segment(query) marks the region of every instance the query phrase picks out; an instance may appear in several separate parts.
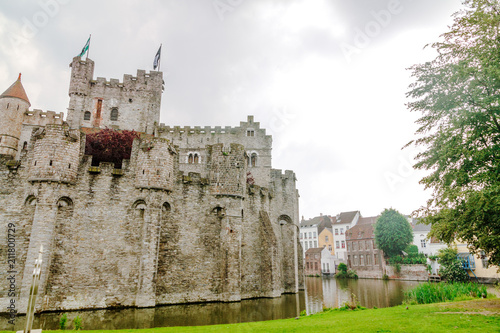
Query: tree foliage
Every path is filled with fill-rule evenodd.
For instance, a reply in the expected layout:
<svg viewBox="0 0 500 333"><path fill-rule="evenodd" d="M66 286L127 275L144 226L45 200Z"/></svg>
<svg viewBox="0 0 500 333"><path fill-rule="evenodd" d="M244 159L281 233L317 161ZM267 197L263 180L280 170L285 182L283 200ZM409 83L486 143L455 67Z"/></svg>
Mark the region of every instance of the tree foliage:
<svg viewBox="0 0 500 333"><path fill-rule="evenodd" d="M115 164L115 168L121 168L123 159L130 159L133 140L139 136L137 132L125 130L119 131L107 128L98 132L86 135L86 141L85 154L93 156L91 165L98 166L100 162L111 162Z"/></svg>
<svg viewBox="0 0 500 333"><path fill-rule="evenodd" d="M413 235L411 226L405 217L397 211L393 209L385 209L377 220L374 231L376 246L384 252L386 256L391 257L401 254L401 251L405 249L413 240Z"/></svg>
<svg viewBox="0 0 500 333"><path fill-rule="evenodd" d="M449 247L448 248L440 249L438 253L439 262L441 266L440 271L441 276L448 282L467 282L470 280L469 276L466 271L462 268L462 264L457 255L457 250Z"/></svg>
<svg viewBox="0 0 500 333"><path fill-rule="evenodd" d="M408 106L411 111L423 113L418 120L417 140L408 143L423 147L424 151L417 156L415 168L429 170L430 174L420 181L426 188L434 189L432 197L419 213L425 218L423 222L432 224L430 236L435 236L444 241L450 243L457 239L468 243L472 251L484 250L490 257L490 263L500 265L500 56L500 6L498 0L463 0L466 9L455 14L454 22L449 31L442 35L442 41L432 44L439 54L433 61L411 67L414 82L410 85Z"/></svg>

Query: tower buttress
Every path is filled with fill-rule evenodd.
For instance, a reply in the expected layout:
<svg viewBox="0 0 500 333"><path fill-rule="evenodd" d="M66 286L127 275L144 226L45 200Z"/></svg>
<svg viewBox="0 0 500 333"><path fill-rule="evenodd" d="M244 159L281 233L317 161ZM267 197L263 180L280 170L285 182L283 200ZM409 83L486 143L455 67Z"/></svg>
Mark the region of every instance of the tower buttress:
<svg viewBox="0 0 500 333"><path fill-rule="evenodd" d="M0 123L0 155L9 155L15 157L17 153L19 140L22 128L23 116L30 106L31 105L24 89L21 83L21 73L18 78L5 92L0 95L0 112L2 119Z"/></svg>

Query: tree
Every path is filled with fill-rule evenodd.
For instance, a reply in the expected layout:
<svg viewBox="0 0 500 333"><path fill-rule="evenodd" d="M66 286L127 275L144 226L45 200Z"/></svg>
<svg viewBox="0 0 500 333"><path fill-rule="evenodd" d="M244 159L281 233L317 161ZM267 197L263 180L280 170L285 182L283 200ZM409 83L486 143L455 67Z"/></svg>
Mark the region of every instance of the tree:
<svg viewBox="0 0 500 333"><path fill-rule="evenodd" d="M407 144L423 147L423 151L417 156L416 169L430 170L430 174L420 181L426 187L434 190L431 199L417 213L424 218L423 222L432 225L430 235L450 244L457 239L468 243L470 249L475 252L483 250L488 254L490 264L500 265L500 6L498 0L464 0L465 10L456 13L450 31L442 35L442 41L432 44L439 54L433 61L411 67L413 82L407 95L412 100L407 105L411 111L423 113L418 120L417 139Z"/></svg>
<svg viewBox="0 0 500 333"><path fill-rule="evenodd" d="M125 130L119 131L107 128L98 132L86 135L86 140L85 155L93 155L92 165L98 166L100 162L111 162L115 164L115 168L121 168L123 158L124 159L130 159L133 140L138 137L138 132Z"/></svg>
<svg viewBox="0 0 500 333"><path fill-rule="evenodd" d="M441 265L440 272L441 276L448 282L467 282L470 280L469 276L466 271L462 268L462 264L457 255L457 250L453 248L447 247L449 248L440 249L438 252L439 264Z"/></svg>
<svg viewBox="0 0 500 333"><path fill-rule="evenodd" d="M413 234L411 226L405 217L397 211L393 209L385 209L377 220L374 231L376 246L384 252L386 256L391 257L398 255L413 241Z"/></svg>

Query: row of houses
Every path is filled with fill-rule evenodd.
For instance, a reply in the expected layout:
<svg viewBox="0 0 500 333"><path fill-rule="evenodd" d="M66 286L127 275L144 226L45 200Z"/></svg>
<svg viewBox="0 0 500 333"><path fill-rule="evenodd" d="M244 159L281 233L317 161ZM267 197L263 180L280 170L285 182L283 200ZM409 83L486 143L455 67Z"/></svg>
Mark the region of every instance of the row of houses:
<svg viewBox="0 0 500 333"><path fill-rule="evenodd" d="M419 280L428 280L427 265L404 265L401 272L395 272L395 268L386 264L382 250L378 249L375 242L374 229L378 216L368 217L362 217L359 211L341 213L335 216L321 215L309 220L302 219L300 226L300 239L303 250L305 275L312 275L327 274L333 275L340 261L346 263L349 268L355 270L360 278L381 278L385 274L392 278ZM488 258L483 255L470 255L466 245L457 243L456 246L460 256L464 258L464 265L470 268L468 271L470 276L485 282L490 282L500 277L495 267L488 267L487 262ZM427 238L431 226L420 223L415 219L408 217L407 218L413 230L413 244L417 246L419 251L429 257L437 254L439 250L448 246L436 240ZM439 265L433 265L433 274L439 273Z"/></svg>

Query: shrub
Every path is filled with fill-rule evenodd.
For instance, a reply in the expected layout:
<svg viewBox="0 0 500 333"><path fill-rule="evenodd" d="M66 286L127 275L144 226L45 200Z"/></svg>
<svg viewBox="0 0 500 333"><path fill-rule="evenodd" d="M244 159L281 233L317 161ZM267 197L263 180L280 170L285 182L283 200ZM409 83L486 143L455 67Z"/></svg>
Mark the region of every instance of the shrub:
<svg viewBox="0 0 500 333"><path fill-rule="evenodd" d="M337 270L340 272L347 273L348 268L346 264L345 263L341 263L337 266Z"/></svg>
<svg viewBox="0 0 500 333"><path fill-rule="evenodd" d="M382 279L385 280L389 280L389 276L387 274L383 274Z"/></svg>
<svg viewBox="0 0 500 333"><path fill-rule="evenodd" d="M79 330L83 329L82 322L81 318L78 316L74 318L73 322L75 330Z"/></svg>
<svg viewBox="0 0 500 333"><path fill-rule="evenodd" d="M440 273L442 278L450 282L467 282L470 280L469 276L465 270L463 269L461 261L457 257L457 250L452 248L447 248L443 249L440 249L438 255L441 266Z"/></svg>
<svg viewBox="0 0 500 333"><path fill-rule="evenodd" d="M59 322L59 326L61 330L65 330L66 329L67 317L66 313L64 313L61 317Z"/></svg>
<svg viewBox="0 0 500 333"><path fill-rule="evenodd" d="M347 275L348 278L354 279L358 279L358 275L357 275L356 271L351 269L352 270L348 270Z"/></svg>

